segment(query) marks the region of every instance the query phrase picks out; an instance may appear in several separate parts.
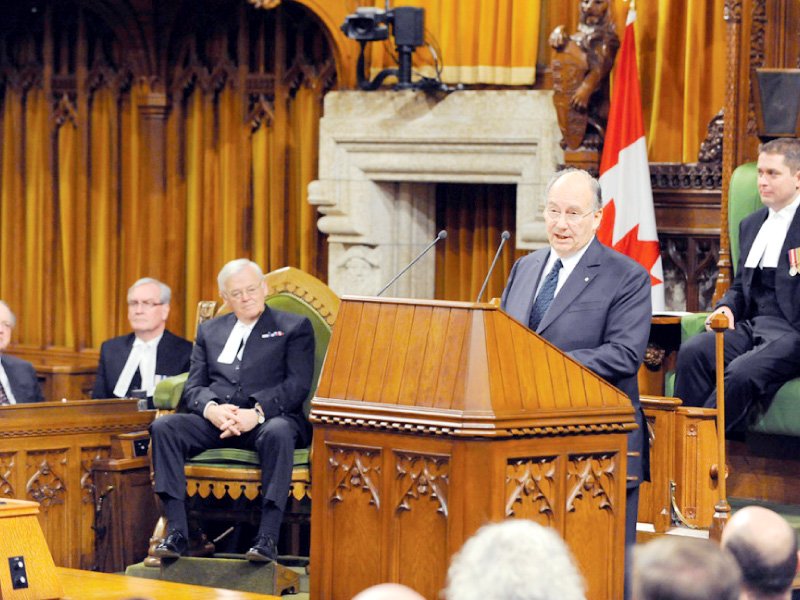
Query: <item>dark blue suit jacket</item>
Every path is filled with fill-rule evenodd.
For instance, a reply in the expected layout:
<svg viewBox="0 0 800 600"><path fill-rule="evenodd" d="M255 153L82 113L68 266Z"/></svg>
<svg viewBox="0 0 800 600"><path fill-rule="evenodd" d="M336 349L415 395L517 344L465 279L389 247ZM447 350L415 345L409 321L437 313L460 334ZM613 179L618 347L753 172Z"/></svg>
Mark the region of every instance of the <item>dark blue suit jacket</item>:
<svg viewBox="0 0 800 600"><path fill-rule="evenodd" d="M643 415L640 407L637 374L643 360L649 336L652 310L650 276L640 264L593 239L585 253L557 295L540 323L536 332L573 358L622 391L630 398L635 410L638 429L629 434L628 443L629 452L638 452L639 456L628 456L628 475L640 481L649 477L647 439ZM513 267L502 297L502 308L513 317L527 326L536 290L550 251L547 247L519 259Z"/></svg>
<svg viewBox="0 0 800 600"><path fill-rule="evenodd" d="M755 317L751 293L754 269L745 268L744 264L759 230L768 216L768 207L763 207L742 220L740 224L740 254L737 271L732 284L716 306L730 306L736 321L749 319ZM775 289L779 308L784 317L796 330L800 329L800 275L792 277L789 272L788 250L800 247L800 209L798 209L788 230L781 252L776 272Z"/></svg>
<svg viewBox="0 0 800 600"><path fill-rule="evenodd" d="M17 403L23 403L42 402L44 399L35 372L31 363L16 357L2 354L0 360L8 378L12 389L13 394Z"/></svg>
<svg viewBox="0 0 800 600"><path fill-rule="evenodd" d="M260 405L267 419L279 415L285 416L295 425L298 435L298 447L307 447L311 436L311 428L303 412L303 405L310 391L314 368L314 338L312 325L307 318L291 313L271 309L267 307L256 323L243 350L242 359L231 364L221 364L217 360L236 322L236 316L231 313L213 319L200 326L192 355L189 376L184 388L184 397L188 410L202 415L207 403L212 400L222 403L231 403L244 408L252 408L256 402Z"/></svg>
<svg viewBox="0 0 800 600"><path fill-rule="evenodd" d="M131 333L105 341L101 346L100 359L96 378L91 397L97 399L114 398L113 390L122 371L135 341L135 333ZM155 371L157 375L172 376L180 374L189 370L189 363L192 350L192 343L165 330L158 346ZM141 378L137 369L131 382L128 392L141 386Z"/></svg>

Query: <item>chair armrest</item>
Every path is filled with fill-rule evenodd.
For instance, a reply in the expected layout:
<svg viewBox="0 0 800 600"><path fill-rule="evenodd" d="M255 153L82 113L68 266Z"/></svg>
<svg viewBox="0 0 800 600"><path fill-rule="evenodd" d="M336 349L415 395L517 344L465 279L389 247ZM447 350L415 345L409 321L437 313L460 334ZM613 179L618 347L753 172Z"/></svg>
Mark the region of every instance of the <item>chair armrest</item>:
<svg viewBox="0 0 800 600"><path fill-rule="evenodd" d="M180 400L185 383L188 377L188 373L183 373L178 375L166 378L159 382L156 386L153 397L153 402L156 409L163 410L176 410Z"/></svg>
<svg viewBox="0 0 800 600"><path fill-rule="evenodd" d="M705 321L710 313L691 313L693 314L684 315L681 319L681 343L696 335L705 331Z"/></svg>

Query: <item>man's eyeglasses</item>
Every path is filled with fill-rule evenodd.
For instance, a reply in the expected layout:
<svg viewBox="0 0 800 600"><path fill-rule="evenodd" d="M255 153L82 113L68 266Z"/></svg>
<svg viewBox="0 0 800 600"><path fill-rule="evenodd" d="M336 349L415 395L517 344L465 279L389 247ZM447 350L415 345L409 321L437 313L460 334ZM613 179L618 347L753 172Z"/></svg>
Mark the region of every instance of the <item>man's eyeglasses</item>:
<svg viewBox="0 0 800 600"><path fill-rule="evenodd" d="M263 288L260 284L258 285L252 285L246 288L233 290L225 293L227 296L237 301L242 300L245 296L252 297L259 292Z"/></svg>
<svg viewBox="0 0 800 600"><path fill-rule="evenodd" d="M549 208L544 211L545 219L552 222L557 222L561 217L563 215L566 222L570 224L577 224L584 218L596 212L595 210L591 210L585 213L580 213L574 210L567 210L566 212L562 212L554 208Z"/></svg>
<svg viewBox="0 0 800 600"><path fill-rule="evenodd" d="M127 303L128 307L133 309L140 308L147 310L152 308L163 304L162 302L151 300L137 301L133 301L129 300Z"/></svg>

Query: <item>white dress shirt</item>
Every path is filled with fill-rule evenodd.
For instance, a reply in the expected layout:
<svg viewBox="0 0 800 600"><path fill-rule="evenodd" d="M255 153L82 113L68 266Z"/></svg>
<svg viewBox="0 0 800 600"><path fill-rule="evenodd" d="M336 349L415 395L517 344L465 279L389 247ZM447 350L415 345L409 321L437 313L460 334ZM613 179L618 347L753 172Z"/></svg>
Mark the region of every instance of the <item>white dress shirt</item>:
<svg viewBox="0 0 800 600"><path fill-rule="evenodd" d="M787 233L800 202L800 194L798 194L792 203L777 212L770 207L768 217L761 226L748 254L745 264L745 268L776 268L780 259L780 255Z"/></svg>

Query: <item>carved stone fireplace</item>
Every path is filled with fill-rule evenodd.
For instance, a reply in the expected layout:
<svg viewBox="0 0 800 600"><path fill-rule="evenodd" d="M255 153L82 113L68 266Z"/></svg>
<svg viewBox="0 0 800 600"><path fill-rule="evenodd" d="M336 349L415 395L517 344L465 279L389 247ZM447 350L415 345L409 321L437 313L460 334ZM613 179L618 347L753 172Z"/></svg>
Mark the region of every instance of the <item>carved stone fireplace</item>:
<svg viewBox="0 0 800 600"><path fill-rule="evenodd" d="M435 96L415 91L330 92L325 98L324 116L320 124L319 179L309 184L309 202L319 208L318 228L328 235L329 251L328 283L337 294L374 294L398 271L415 257L436 236L435 209L435 186L436 182L515 184L517 189L516 248L534 249L547 244L541 210L544 186L563 158L558 142L561 137L550 91L465 91ZM434 252L430 253L389 289L386 295L432 299L434 292Z"/></svg>

